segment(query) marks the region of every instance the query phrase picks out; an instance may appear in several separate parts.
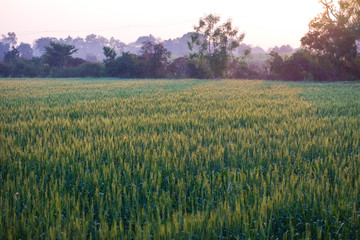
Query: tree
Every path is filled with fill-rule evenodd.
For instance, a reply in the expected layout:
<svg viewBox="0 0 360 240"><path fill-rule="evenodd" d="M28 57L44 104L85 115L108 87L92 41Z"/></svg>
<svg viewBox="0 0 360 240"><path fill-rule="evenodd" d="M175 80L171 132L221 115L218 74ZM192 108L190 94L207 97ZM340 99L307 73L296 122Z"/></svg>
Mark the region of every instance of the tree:
<svg viewBox="0 0 360 240"><path fill-rule="evenodd" d="M166 67L169 63L168 61L171 55L171 53L164 47L162 43L156 44L150 41L145 41L142 46L141 49L141 60L143 61L144 75L145 77L156 78L161 78L165 76L165 73Z"/></svg>
<svg viewBox="0 0 360 240"><path fill-rule="evenodd" d="M20 53L19 53L18 49L13 46L12 45L12 50L9 50L9 51L5 53L4 58L4 62L10 63L14 63L18 61L20 57Z"/></svg>
<svg viewBox="0 0 360 240"><path fill-rule="evenodd" d="M12 47L15 47L17 43L17 38L15 33L14 32L10 32L6 35L2 34L2 40L0 41L6 44L8 44Z"/></svg>
<svg viewBox="0 0 360 240"><path fill-rule="evenodd" d="M6 52L8 52L10 48L10 45L7 43L0 42L0 61L2 61Z"/></svg>
<svg viewBox="0 0 360 240"><path fill-rule="evenodd" d="M317 81L332 80L331 74L331 68L325 60L319 56L316 55L307 50L298 50L290 56L286 56L282 57L276 52L271 52L269 62L268 60L270 78L273 79L289 80L294 81L315 80Z"/></svg>
<svg viewBox="0 0 360 240"><path fill-rule="evenodd" d="M180 79L189 77L188 63L189 61L187 58L183 57L178 57L171 62L167 68L167 77Z"/></svg>
<svg viewBox="0 0 360 240"><path fill-rule="evenodd" d="M345 23L353 32L356 36L357 40L358 39L360 38L360 1L358 0L340 0L339 2L339 6L341 11L342 17L346 22Z"/></svg>
<svg viewBox="0 0 360 240"><path fill-rule="evenodd" d="M302 45L310 50L316 51L319 54L329 57L334 61L341 59L350 59L356 57L356 45L355 43L356 39L354 33L348 28L346 22L348 21L343 18L342 10L337 10L331 1L322 0L321 2L324 7L324 12L320 14L310 22L309 27L309 31L301 40Z"/></svg>
<svg viewBox="0 0 360 240"><path fill-rule="evenodd" d="M112 76L116 76L116 70L115 59L117 54L116 53L114 49L106 46L102 48L105 56L105 58L103 61L105 65L105 70L108 75L114 77Z"/></svg>
<svg viewBox="0 0 360 240"><path fill-rule="evenodd" d="M30 44L25 43L21 43L18 47L19 48L17 48L20 54L20 57L24 59L31 59L33 56L33 49L32 49Z"/></svg>
<svg viewBox="0 0 360 240"><path fill-rule="evenodd" d="M270 75L272 79L282 79L284 66L284 61L282 57L277 52L273 51L268 55L270 55L270 59L268 60Z"/></svg>
<svg viewBox="0 0 360 240"><path fill-rule="evenodd" d="M71 55L77 51L73 45L64 44L51 41L49 45L50 46L45 47L45 52L43 56L45 60L45 62L49 64L51 66L55 66L60 68L61 69L65 66L71 57Z"/></svg>
<svg viewBox="0 0 360 240"><path fill-rule="evenodd" d="M207 65L210 72L213 78L223 77L227 69L227 65L232 56L232 52L238 47L245 37L245 34L238 34L238 29L232 27L232 20L228 19L225 23L219 24L220 20L219 16L211 14L199 19L199 25L194 27L195 32L191 36L191 41L188 45L190 50L193 51L192 57L196 58L203 64Z"/></svg>
<svg viewBox="0 0 360 240"><path fill-rule="evenodd" d="M331 62L337 70L335 74L342 77L347 75L351 68L354 68L355 60L357 56L357 49L356 42L359 38L360 25L359 16L353 13L360 13L359 9L360 1L348 0L339 0L339 7L337 7L333 4L333 0L321 0L321 5L322 3L325 10L312 20L309 25L309 31L301 40L302 46L306 49L317 54L327 61Z"/></svg>
<svg viewBox="0 0 360 240"><path fill-rule="evenodd" d="M115 76L123 78L133 78L142 77L141 75L142 69L140 69L139 58L141 58L137 55L127 52L123 52L121 56L119 56L116 60L115 67L116 65L116 71Z"/></svg>
<svg viewBox="0 0 360 240"><path fill-rule="evenodd" d="M104 53L105 57L104 62L106 64L111 62L115 60L117 54L116 53L114 49L106 46L104 47L103 48Z"/></svg>
<svg viewBox="0 0 360 240"><path fill-rule="evenodd" d="M58 40L56 38L44 37L43 37L36 40L35 41L34 48L35 52L34 54L35 56L39 56L43 55L45 51L45 47L49 46L50 42L54 42Z"/></svg>

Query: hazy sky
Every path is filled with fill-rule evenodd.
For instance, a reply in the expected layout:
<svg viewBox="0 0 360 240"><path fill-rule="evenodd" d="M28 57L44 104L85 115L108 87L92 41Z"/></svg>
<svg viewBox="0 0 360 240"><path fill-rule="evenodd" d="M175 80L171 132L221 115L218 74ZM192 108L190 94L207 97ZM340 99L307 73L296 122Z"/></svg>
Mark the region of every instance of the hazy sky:
<svg viewBox="0 0 360 240"><path fill-rule="evenodd" d="M113 37L127 43L134 41L140 36L152 34L164 40L181 36L185 33L192 31L199 18L210 13L219 14L223 21L231 17L235 26L246 35L244 43L260 46L266 48L277 45L288 44L298 48L300 38L308 31L308 22L322 10L318 0L208 0L184 0L180 1L158 0L134 0L130 1L116 0L1 0L0 21L0 35L9 32L16 32L19 41L30 43L41 36L67 37L69 35L73 37L84 37L90 33L94 33L108 38Z"/></svg>

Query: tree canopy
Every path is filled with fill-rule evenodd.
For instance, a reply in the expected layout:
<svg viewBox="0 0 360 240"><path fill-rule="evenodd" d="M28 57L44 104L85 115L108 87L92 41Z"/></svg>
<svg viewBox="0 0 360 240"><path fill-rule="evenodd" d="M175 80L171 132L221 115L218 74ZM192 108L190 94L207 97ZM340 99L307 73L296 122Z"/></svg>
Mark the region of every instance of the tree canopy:
<svg viewBox="0 0 360 240"><path fill-rule="evenodd" d="M158 78L164 77L165 75L165 71L168 64L168 61L171 55L171 53L164 47L162 43L156 44L150 41L145 41L142 45L141 49L141 53L140 60L141 58L143 64L144 70L146 73L145 77Z"/></svg>
<svg viewBox="0 0 360 240"><path fill-rule="evenodd" d="M70 56L78 50L72 45L64 44L51 41L48 46L45 47L45 51L44 56L45 62L49 64L51 66L56 66L62 69L66 64L69 60Z"/></svg>
<svg viewBox="0 0 360 240"><path fill-rule="evenodd" d="M13 63L19 60L20 56L20 51L19 53L18 49L13 46L12 45L12 50L9 50L9 51L5 53L4 58L4 62Z"/></svg>
<svg viewBox="0 0 360 240"><path fill-rule="evenodd" d="M232 51L238 47L239 47L245 36L244 32L240 35L238 29L233 27L231 18L222 24L220 24L220 16L211 14L199 19L199 25L194 27L195 32L191 36L191 42L189 42L189 49L194 52L192 56L200 59L205 64L209 66L209 70L213 78L223 77L226 71L228 62L232 56Z"/></svg>
<svg viewBox="0 0 360 240"><path fill-rule="evenodd" d="M320 1L323 6L323 12L314 18L309 24L309 31L301 40L302 46L318 55L325 61L329 61L336 69L336 74L343 75L348 74L350 68L353 69L357 55L357 47L356 42L360 37L359 33L360 29L359 13L360 1L350 0L340 0L338 6L335 5L332 0L322 0Z"/></svg>

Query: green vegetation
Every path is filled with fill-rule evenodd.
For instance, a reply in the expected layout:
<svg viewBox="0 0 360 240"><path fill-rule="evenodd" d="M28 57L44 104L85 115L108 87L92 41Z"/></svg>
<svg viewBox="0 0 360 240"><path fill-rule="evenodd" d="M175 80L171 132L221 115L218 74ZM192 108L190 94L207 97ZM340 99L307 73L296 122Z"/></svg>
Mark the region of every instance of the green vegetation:
<svg viewBox="0 0 360 240"><path fill-rule="evenodd" d="M360 0L339 0L335 2L331 0L320 0L324 10L309 22L309 30L301 39L301 48L295 51L288 45L273 48L269 55L262 51L255 47L255 54L251 55L251 49L242 44L245 34L240 34L238 28L233 26L231 17L224 23L220 24L220 16L213 14L209 14L199 19L198 25L194 27L195 32L185 34L181 40L176 40L177 44L187 42L188 50L183 51L183 56L174 57L165 45L169 46L169 40L159 44L153 36L139 38L133 46L128 49L133 53L125 50L125 44L113 38L109 41L102 37L91 34L86 37L86 43L93 47L101 45L104 53L97 57L92 53L84 59L71 57L74 53L88 48L83 45L77 48L69 42L78 44L85 41L69 37L58 41L51 38L41 38L36 41L35 48L43 54L39 57L33 57L33 51L30 45L21 43L16 49L17 38L15 33L10 32L0 40L0 77L20 78L29 77L48 77L53 78L90 77L94 78L109 77L123 78L176 79L222 79L255 79L301 81L360 81ZM97 62L98 57L103 59L103 63ZM135 49L141 45L140 54Z"/></svg>
<svg viewBox="0 0 360 240"><path fill-rule="evenodd" d="M199 25L194 27L195 33L191 34L191 42L187 43L192 53L191 58L196 58L198 62L201 63L210 74L212 78L220 78L228 76L224 72L230 71L229 65L239 64L238 60L234 58L233 53L234 50L239 47L245 36L245 33L239 34L238 28L233 28L232 21L230 18L224 24L219 24L220 16L211 14L199 19ZM251 50L247 50L245 55L249 54ZM229 63L233 60L233 64Z"/></svg>
<svg viewBox="0 0 360 240"><path fill-rule="evenodd" d="M359 80L360 72L360 50L358 44L360 40L360 0L340 0L336 3L332 0L322 0L318 1L323 5L323 11L309 23L309 30L301 40L303 50L297 51L289 57L282 58L277 52L271 52L271 58L269 62L270 68L270 76L274 79L279 79L297 81L305 80L330 81Z"/></svg>
<svg viewBox="0 0 360 240"><path fill-rule="evenodd" d="M360 83L302 83L226 80L221 81L167 80L52 80L8 80L2 79L0 86L0 239L152 239L277 239L302 239L307 238L340 239L360 239Z"/></svg>

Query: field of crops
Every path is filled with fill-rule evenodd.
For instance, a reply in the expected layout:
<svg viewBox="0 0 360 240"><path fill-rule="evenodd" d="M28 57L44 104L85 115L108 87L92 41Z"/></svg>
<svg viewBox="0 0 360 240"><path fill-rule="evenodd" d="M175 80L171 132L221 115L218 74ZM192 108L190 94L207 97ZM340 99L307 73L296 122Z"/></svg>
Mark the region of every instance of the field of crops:
<svg viewBox="0 0 360 240"><path fill-rule="evenodd" d="M360 239L360 83L296 83L234 80L209 81L201 80L132 80L28 79L1 79L0 87L0 239L250 239L301 239L305 238L342 239Z"/></svg>

